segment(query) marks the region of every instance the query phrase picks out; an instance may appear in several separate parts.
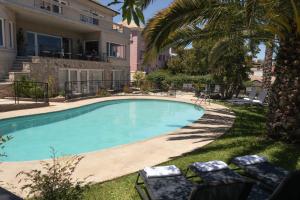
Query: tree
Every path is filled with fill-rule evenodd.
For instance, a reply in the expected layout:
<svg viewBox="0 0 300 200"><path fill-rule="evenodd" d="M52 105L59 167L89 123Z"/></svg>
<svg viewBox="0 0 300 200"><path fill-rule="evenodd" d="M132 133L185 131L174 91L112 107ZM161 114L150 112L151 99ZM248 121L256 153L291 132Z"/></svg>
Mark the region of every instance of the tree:
<svg viewBox="0 0 300 200"><path fill-rule="evenodd" d="M300 118L299 114L300 108L300 9L300 1L292 0L235 0L231 1L211 0L175 0L170 6L160 12L152 19L148 23L144 32L147 44L147 57L150 58L164 48L197 40L209 38L217 38L221 41L226 40L242 38L249 40L255 39L260 40L272 39L275 37L279 46L276 59L275 72L275 81L271 88L268 118L267 124L269 135L274 138L279 138L294 142L300 142ZM135 1L134 2L143 2L143 6L152 2L145 0ZM133 2L132 0L125 0L124 6L129 2Z"/></svg>
<svg viewBox="0 0 300 200"><path fill-rule="evenodd" d="M269 95L270 93L272 77L273 58L273 56L274 44L272 40L269 44L267 42L266 45L265 58L263 64L263 80L262 82L263 88L267 90Z"/></svg>

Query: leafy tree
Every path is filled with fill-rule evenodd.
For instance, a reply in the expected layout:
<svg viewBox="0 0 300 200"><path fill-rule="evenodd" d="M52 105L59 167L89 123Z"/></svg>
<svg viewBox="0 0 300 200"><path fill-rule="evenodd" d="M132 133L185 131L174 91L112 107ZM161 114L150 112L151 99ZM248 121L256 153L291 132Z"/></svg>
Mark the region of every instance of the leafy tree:
<svg viewBox="0 0 300 200"><path fill-rule="evenodd" d="M221 53L227 42L233 40L253 40L259 40L263 41L276 38L276 42L279 45L276 59L275 72L276 79L271 89L269 105L268 121L267 124L269 135L274 138L279 138L294 142L300 142L300 119L299 115L300 109L300 27L300 1L296 0L208 0L174 0L171 6L158 13L154 18L149 21L144 32L147 43L147 58L150 58L164 48L197 40L204 40L208 38L214 38L220 41L220 45L214 49ZM124 7L128 7L128 2L132 2L133 4L146 6L153 1L147 0L125 0ZM131 15L127 12L125 16Z"/></svg>
<svg viewBox="0 0 300 200"><path fill-rule="evenodd" d="M52 163L46 162L41 162L43 170L32 170L28 172L21 172L16 176L21 178L20 182L25 182L25 185L21 187L24 190L29 190L29 197L34 200L79 200L83 199L84 193L83 181L73 180L72 176L76 168L80 162L84 157L75 156L69 159L62 160L57 158L53 149L52 151L53 154L52 159Z"/></svg>

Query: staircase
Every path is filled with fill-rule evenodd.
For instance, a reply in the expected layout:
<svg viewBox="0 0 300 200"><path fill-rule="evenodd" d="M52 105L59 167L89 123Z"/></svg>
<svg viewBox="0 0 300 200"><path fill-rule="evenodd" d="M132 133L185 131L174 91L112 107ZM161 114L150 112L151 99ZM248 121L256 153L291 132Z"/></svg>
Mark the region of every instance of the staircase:
<svg viewBox="0 0 300 200"><path fill-rule="evenodd" d="M30 73L30 66L33 62L33 57L17 56L15 62L14 62L12 67L9 72L8 75L3 78L2 82L12 82L18 80L23 77L23 76L28 77Z"/></svg>

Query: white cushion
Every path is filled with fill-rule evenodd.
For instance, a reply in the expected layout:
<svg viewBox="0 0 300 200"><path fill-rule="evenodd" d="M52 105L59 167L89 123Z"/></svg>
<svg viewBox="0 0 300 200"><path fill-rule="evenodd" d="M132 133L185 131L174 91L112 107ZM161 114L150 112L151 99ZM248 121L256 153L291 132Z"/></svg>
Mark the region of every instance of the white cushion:
<svg viewBox="0 0 300 200"><path fill-rule="evenodd" d="M217 161L202 162L198 162L191 164L195 167L201 172L206 172L215 171L225 169L229 168L228 167L228 166L225 162L216 160Z"/></svg>
<svg viewBox="0 0 300 200"><path fill-rule="evenodd" d="M175 165L171 165L169 166L164 166L152 167L148 167L144 168L144 172L145 172L147 177L149 178L153 177L157 177L172 176L181 175L181 172L179 168L178 169Z"/></svg>
<svg viewBox="0 0 300 200"><path fill-rule="evenodd" d="M255 155L245 155L247 156L243 156L234 158L233 162L238 164L241 165L249 165L265 162L267 162L267 158L261 156Z"/></svg>

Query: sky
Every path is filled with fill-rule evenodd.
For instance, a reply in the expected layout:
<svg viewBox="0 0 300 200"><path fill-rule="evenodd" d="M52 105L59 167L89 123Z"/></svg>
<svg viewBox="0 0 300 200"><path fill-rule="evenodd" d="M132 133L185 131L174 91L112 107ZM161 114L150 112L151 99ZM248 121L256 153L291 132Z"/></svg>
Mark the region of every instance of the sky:
<svg viewBox="0 0 300 200"><path fill-rule="evenodd" d="M152 17L159 11L164 8L168 7L173 0L157 0L149 6L144 12L145 17L146 21ZM260 52L257 56L259 60L260 59L263 60L264 58L265 47L264 45L260 45ZM109 7L121 13L120 6L121 8L121 3L120 5L116 5ZM114 22L118 23L122 21L122 17L123 16L119 15L114 18ZM113 0L100 0L100 4L101 3L106 6L106 5L112 1Z"/></svg>

